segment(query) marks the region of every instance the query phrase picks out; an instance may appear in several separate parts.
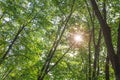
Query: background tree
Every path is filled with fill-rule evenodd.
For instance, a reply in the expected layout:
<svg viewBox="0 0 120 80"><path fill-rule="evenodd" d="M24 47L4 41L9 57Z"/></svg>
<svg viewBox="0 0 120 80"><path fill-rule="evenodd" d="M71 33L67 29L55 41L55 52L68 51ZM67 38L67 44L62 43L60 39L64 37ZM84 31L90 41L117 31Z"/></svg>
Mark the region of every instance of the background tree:
<svg viewBox="0 0 120 80"><path fill-rule="evenodd" d="M119 50L120 43L119 38L120 40L119 35L120 37L119 32L120 34L120 28L118 25L118 33L117 37L118 35L117 40L117 51L116 53L113 47L113 45L111 33L111 29L104 18L103 17L100 12L96 2L95 0L91 0L91 3L94 10L97 18L98 18L100 24L103 31L104 39L105 37L105 42L106 44L109 57L109 58L111 61L113 68L115 72L116 80L119 80L120 78L120 70L119 72L120 68L119 70L120 66L120 62L119 58L120 60L119 52L120 48Z"/></svg>

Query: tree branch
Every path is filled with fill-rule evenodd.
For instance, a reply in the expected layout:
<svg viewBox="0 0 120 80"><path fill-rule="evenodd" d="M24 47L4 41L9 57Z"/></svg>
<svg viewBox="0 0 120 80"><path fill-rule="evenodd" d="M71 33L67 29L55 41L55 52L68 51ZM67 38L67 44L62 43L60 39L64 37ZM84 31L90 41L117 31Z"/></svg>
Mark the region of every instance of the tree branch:
<svg viewBox="0 0 120 80"><path fill-rule="evenodd" d="M95 35L94 23L94 15L95 17L93 10L91 14L90 9L86 0L85 0L86 6L87 4L87 9L89 14L92 27L92 36L94 47L96 46L95 36L94 33Z"/></svg>
<svg viewBox="0 0 120 80"><path fill-rule="evenodd" d="M71 45L66 51L55 63L47 72L51 71L63 58L69 51L73 45Z"/></svg>
<svg viewBox="0 0 120 80"><path fill-rule="evenodd" d="M9 53L13 46L15 42L18 38L20 33L22 32L26 25L27 26L37 15L34 16L34 17L27 22L21 26L15 36L12 41L8 47L7 51L4 53L0 61L1 61L0 64L1 65L3 61L4 61L6 57ZM28 16L29 18L32 14L32 13Z"/></svg>
<svg viewBox="0 0 120 80"><path fill-rule="evenodd" d="M97 4L95 0L90 0L92 5L93 10L95 11L95 15L97 16L99 22L103 32L103 34L107 48L107 51L109 51L108 54L109 52L109 57L111 61L113 68L115 68L115 61L114 63L115 59L114 61L115 57L115 53L112 42L111 33L110 27L108 25L102 16L98 8Z"/></svg>
<svg viewBox="0 0 120 80"><path fill-rule="evenodd" d="M19 29L13 40L9 46L7 50L3 56L2 59L3 61L9 53L9 52L12 48L13 45L17 39L19 35L24 28L25 26L24 25L20 28L22 29Z"/></svg>
<svg viewBox="0 0 120 80"><path fill-rule="evenodd" d="M49 52L46 60L41 70L41 74L38 75L38 80L40 80L44 78L44 76L48 73L46 73L49 67L51 61L53 57L53 55L54 55L58 45L59 45L60 42L64 32L65 32L65 31L67 27L67 23L68 25L69 19L70 19L73 12L73 8L74 6L75 0L73 0L73 3L71 7L70 13L66 19L65 21L66 21L63 28L61 33L58 39L56 40L58 41L54 41L53 45Z"/></svg>
<svg viewBox="0 0 120 80"><path fill-rule="evenodd" d="M7 76L11 73L13 69L8 70L4 75L3 74L2 80L6 80Z"/></svg>
<svg viewBox="0 0 120 80"><path fill-rule="evenodd" d="M118 33L117 40L118 38L117 43L117 53L120 57L120 17L119 19L119 24L118 29Z"/></svg>

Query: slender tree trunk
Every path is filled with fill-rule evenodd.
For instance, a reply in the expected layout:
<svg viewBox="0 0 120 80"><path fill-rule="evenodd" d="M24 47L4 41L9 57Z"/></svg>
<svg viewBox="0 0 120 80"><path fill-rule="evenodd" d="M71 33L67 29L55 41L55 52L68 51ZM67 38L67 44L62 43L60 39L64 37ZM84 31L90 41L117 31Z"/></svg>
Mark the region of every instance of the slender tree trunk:
<svg viewBox="0 0 120 80"><path fill-rule="evenodd" d="M98 60L97 71L97 76L99 76L100 69L99 62L99 53L98 55Z"/></svg>
<svg viewBox="0 0 120 80"><path fill-rule="evenodd" d="M90 37L94 38L92 39L94 44L94 46L95 51L93 52L95 52L94 57L93 68L92 77L91 74L91 54L90 50L91 52L90 48L90 44L91 40L90 39L89 46L89 80L91 80L91 78L94 79L98 78L96 77L99 76L99 55L100 49L101 35L101 28L100 30L97 42L96 42L94 28L94 16L95 18L94 12L91 13L89 8L88 5L87 1L85 0L86 6L87 4L87 9L89 13L90 18L92 27L92 34L91 32L92 35Z"/></svg>
<svg viewBox="0 0 120 80"><path fill-rule="evenodd" d="M105 68L105 78L106 80L110 80L109 73L109 63L108 50L107 53ZM106 8L106 0L103 0L103 17L106 22L106 15L107 17Z"/></svg>
<svg viewBox="0 0 120 80"><path fill-rule="evenodd" d="M116 47L118 48L117 51L118 51L117 54L115 52L113 47L111 34L111 30L109 26L102 16L97 5L96 1L94 0L90 0L94 11L95 11L95 14L98 19L99 22L103 32L104 40L105 38L105 43L107 48L108 54L108 56L110 60L115 73L116 80L120 80L120 53L118 53L120 49L120 47ZM120 37L120 35L119 32L120 34L119 28L120 30L120 26L118 29L118 42L120 40L119 35ZM118 46L120 46L120 42L117 43Z"/></svg>
<svg viewBox="0 0 120 80"><path fill-rule="evenodd" d="M107 55L105 67L105 78L106 80L110 80L109 69L109 61L108 52Z"/></svg>
<svg viewBox="0 0 120 80"><path fill-rule="evenodd" d="M92 38L91 34L90 32L90 34L89 45L88 44L89 49L89 53L88 57L89 61L89 67L88 74L89 72L88 76L88 80L91 80L91 36Z"/></svg>
<svg viewBox="0 0 120 80"><path fill-rule="evenodd" d="M43 80L43 78L42 77L38 77L38 80Z"/></svg>
<svg viewBox="0 0 120 80"><path fill-rule="evenodd" d="M42 76L38 76L38 79L36 80L44 80L44 78L46 74Z"/></svg>
<svg viewBox="0 0 120 80"><path fill-rule="evenodd" d="M97 79L97 66L98 62L97 64L98 60L98 56L99 52L98 54L98 48L96 46L95 51L94 58L93 71L92 79L95 80Z"/></svg>
<svg viewBox="0 0 120 80"><path fill-rule="evenodd" d="M98 67L99 63L98 65L99 57L100 50L101 36L101 30L100 28L98 39L97 44L95 44L95 40L93 39L94 43L95 52L94 59L93 70L93 74L92 78L95 80L96 80L99 75L99 70L98 72L99 65ZM94 32L93 35L94 37L93 38L95 37Z"/></svg>
<svg viewBox="0 0 120 80"><path fill-rule="evenodd" d="M116 55L115 60L115 70L114 68L116 80L120 80L120 66L119 62L120 64L119 60L119 56Z"/></svg>
<svg viewBox="0 0 120 80"><path fill-rule="evenodd" d="M92 30L90 29L90 24L88 23L87 24L89 28L89 32L91 32L89 33L89 43L88 43L88 66L90 67L88 68L88 80L91 80L93 78L91 77L91 39L92 39ZM88 10L90 17L92 23L92 18L90 11L87 1L85 0L86 6L87 6L87 10ZM89 22L89 21L88 22Z"/></svg>
<svg viewBox="0 0 120 80"><path fill-rule="evenodd" d="M99 67L98 64L99 59L98 61L99 57L100 47L99 48L100 44L100 43L96 46L95 47L95 52L94 59L93 70L93 74L92 78L95 79L97 79L98 73L99 73L98 68ZM101 38L102 37L98 38L101 39ZM101 33L100 32L100 34L101 34Z"/></svg>

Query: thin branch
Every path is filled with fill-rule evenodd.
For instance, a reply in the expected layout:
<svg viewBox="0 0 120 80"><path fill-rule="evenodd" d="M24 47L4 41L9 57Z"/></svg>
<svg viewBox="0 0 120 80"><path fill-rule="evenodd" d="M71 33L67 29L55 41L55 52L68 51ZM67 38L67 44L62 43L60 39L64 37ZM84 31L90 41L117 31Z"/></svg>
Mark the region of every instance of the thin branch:
<svg viewBox="0 0 120 80"><path fill-rule="evenodd" d="M5 13L4 12L0 18L0 20L4 17Z"/></svg>
<svg viewBox="0 0 120 80"><path fill-rule="evenodd" d="M47 74L45 73L48 70L51 60L54 54L55 54L55 52L59 43L59 44L63 35L63 34L65 31L67 27L67 24L68 24L70 18L70 19L73 12L73 7L74 7L75 0L73 0L73 3L71 7L70 13L66 19L65 22L66 21L62 30L61 34L60 34L59 38L57 39L57 41L54 41L53 45L49 52L47 58L41 70L41 74L38 76L38 80L42 79ZM45 71L45 72L44 71Z"/></svg>
<svg viewBox="0 0 120 80"><path fill-rule="evenodd" d="M89 37L89 41L88 45L89 49L88 52L89 50L88 60L89 58L89 80L91 80L91 44L92 34L90 33Z"/></svg>
<svg viewBox="0 0 120 80"><path fill-rule="evenodd" d="M106 19L107 12L106 14L106 0L104 0L103 3L103 17L106 22L107 17Z"/></svg>
<svg viewBox="0 0 120 80"><path fill-rule="evenodd" d="M1 63L2 65L2 63L6 57L9 53L13 46L15 42L18 38L20 33L22 32L26 25L27 26L36 16L36 14L33 18L21 26L13 39L10 45L9 45L7 50L3 55L1 59L0 65ZM28 17L32 15L31 13Z"/></svg>
<svg viewBox="0 0 120 80"><path fill-rule="evenodd" d="M98 41L96 46L99 47L101 42L102 34L102 32L101 27L99 31Z"/></svg>
<svg viewBox="0 0 120 80"><path fill-rule="evenodd" d="M11 73L13 69L10 69L7 73L3 75L2 80L6 80L7 76Z"/></svg>
<svg viewBox="0 0 120 80"><path fill-rule="evenodd" d="M55 63L47 72L51 71L63 58L69 51L72 47L74 45L71 45L66 51Z"/></svg>
<svg viewBox="0 0 120 80"><path fill-rule="evenodd" d="M110 80L109 67L109 63L110 65L109 61L108 52L107 54L105 67L105 78L106 80Z"/></svg>
<svg viewBox="0 0 120 80"><path fill-rule="evenodd" d="M60 41L63 35L63 34L65 31L67 27L67 25L71 16L73 12L73 7L72 7L70 15L66 18L66 22L64 27L58 40L57 43L56 42L54 49L53 47L53 52L50 53L52 53L50 57L51 58L52 58L55 52ZM48 65L49 64L51 60L50 58Z"/></svg>
<svg viewBox="0 0 120 80"><path fill-rule="evenodd" d="M87 9L89 14L92 27L92 35L94 46L95 48L96 45L95 36L94 33L95 35L94 23L94 18L95 16L93 10L91 14L90 9L88 4L86 0L85 0L86 6L87 4Z"/></svg>
<svg viewBox="0 0 120 80"><path fill-rule="evenodd" d="M22 29L19 29L13 40L9 46L7 50L3 56L2 59L3 61L9 53L9 52L12 48L13 45L17 39L19 35L25 26L24 25L20 28Z"/></svg>
<svg viewBox="0 0 120 80"><path fill-rule="evenodd" d="M117 40L118 38L117 43L117 53L120 57L120 17L119 19L119 24L118 29L118 33Z"/></svg>

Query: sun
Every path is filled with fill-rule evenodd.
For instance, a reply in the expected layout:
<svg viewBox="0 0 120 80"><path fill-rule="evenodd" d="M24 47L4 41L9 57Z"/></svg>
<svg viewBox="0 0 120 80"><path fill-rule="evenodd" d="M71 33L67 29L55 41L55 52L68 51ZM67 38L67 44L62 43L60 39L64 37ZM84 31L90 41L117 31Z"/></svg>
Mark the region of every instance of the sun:
<svg viewBox="0 0 120 80"><path fill-rule="evenodd" d="M82 27L77 26L79 27L75 26L77 27L72 27L70 28L67 36L69 37L67 38L69 43L69 45L73 45L73 47L77 49L78 48L82 48L83 46L83 48L87 46L88 44L89 37L89 33L87 29Z"/></svg>
<svg viewBox="0 0 120 80"><path fill-rule="evenodd" d="M82 35L78 34L75 34L74 37L74 41L77 42L82 42L83 40L83 39Z"/></svg>

